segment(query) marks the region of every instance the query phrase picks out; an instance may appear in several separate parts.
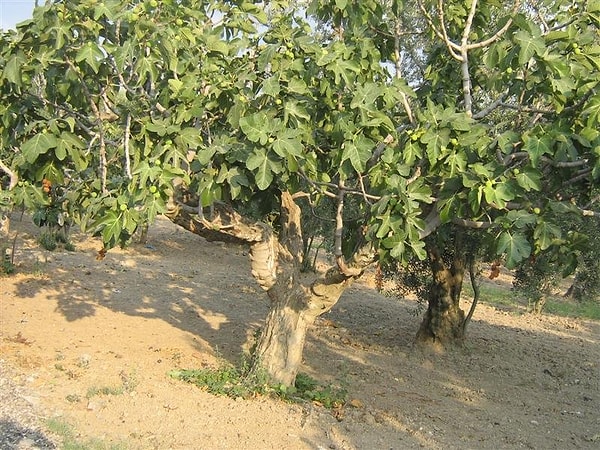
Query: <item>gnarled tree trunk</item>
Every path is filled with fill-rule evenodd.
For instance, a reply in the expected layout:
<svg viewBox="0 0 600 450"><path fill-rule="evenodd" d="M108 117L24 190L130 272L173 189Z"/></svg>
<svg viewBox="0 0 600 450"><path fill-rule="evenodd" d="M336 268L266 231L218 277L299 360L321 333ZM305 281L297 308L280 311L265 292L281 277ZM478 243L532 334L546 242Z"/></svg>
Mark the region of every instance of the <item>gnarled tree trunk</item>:
<svg viewBox="0 0 600 450"><path fill-rule="evenodd" d="M335 276L329 275L317 281L313 282L311 286L303 286L296 277L289 277L289 283L278 283L267 291L272 303L254 354L253 371L265 371L273 381L289 386L294 383L296 375L301 364L305 340L308 328L315 322L316 318L330 310L337 302L344 291L352 282L352 278L348 278L342 275Z"/></svg>
<svg viewBox="0 0 600 450"><path fill-rule="evenodd" d="M336 303L344 291L362 271L344 272L338 267L334 267L320 278L306 284L301 280L302 254L302 238L299 208L289 192L283 192L281 200L281 229L279 236L275 236L271 227L265 224L250 221L224 205L215 205L212 221L208 221L193 214L191 208L172 202L166 215L175 223L210 240L231 240L249 243L251 247L252 274L271 299L271 306L255 351L251 371L255 373L265 372L272 381L286 385L292 385L301 364L306 334L309 326L321 315L330 310ZM350 266L363 270L372 261L372 255L368 252L356 254Z"/></svg>
<svg viewBox="0 0 600 450"><path fill-rule="evenodd" d="M433 245L429 245L427 250L432 272L432 284L430 288L428 303L428 308L417 334L416 339L418 344L432 345L436 347L443 347L462 342L464 337L464 328L465 316L459 305L466 263L464 254L457 248L451 262L445 262L437 248Z"/></svg>

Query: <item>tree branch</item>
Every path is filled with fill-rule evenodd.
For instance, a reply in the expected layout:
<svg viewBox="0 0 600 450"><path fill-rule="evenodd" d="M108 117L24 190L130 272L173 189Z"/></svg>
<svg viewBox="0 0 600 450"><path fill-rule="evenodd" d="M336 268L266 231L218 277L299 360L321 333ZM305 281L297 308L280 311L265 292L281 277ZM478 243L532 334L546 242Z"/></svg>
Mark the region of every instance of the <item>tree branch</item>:
<svg viewBox="0 0 600 450"><path fill-rule="evenodd" d="M494 35L487 39L476 43L469 44L468 47L469 50L474 49L485 47L493 43L499 39L508 29L511 25L513 21L513 17L510 17L505 25L497 31ZM516 13L521 4L521 0L516 0L513 6L511 13L513 15Z"/></svg>
<svg viewBox="0 0 600 450"><path fill-rule="evenodd" d="M362 273L362 269L348 267L344 258L342 249L343 229L344 229L343 220L344 198L346 193L344 183L341 179L338 184L337 204L336 213L336 228L334 234L334 254L338 268L342 274L348 277L354 277L359 275Z"/></svg>
<svg viewBox="0 0 600 450"><path fill-rule="evenodd" d="M418 3L419 7L424 15L426 20L428 24L432 30L446 45L451 55L456 59L460 61L460 55L457 54L455 50L460 50L460 47L448 39L445 28L446 27L442 26L443 32L440 31L435 25L431 16L424 7L423 3L419 0ZM442 13L443 15L443 8Z"/></svg>
<svg viewBox="0 0 600 450"><path fill-rule="evenodd" d="M108 170L107 166L105 132L101 114L96 104L92 95L76 67L68 57L65 60L67 64L80 80L81 86L91 109L95 117L98 128L98 135L100 142L100 167L99 167L101 182L101 190L103 193L107 193L107 176Z"/></svg>
<svg viewBox="0 0 600 450"><path fill-rule="evenodd" d="M506 92L502 94L494 101L485 108L481 110L477 113L472 116L476 120L484 118L486 116L502 104L508 95L508 92Z"/></svg>
<svg viewBox="0 0 600 450"><path fill-rule="evenodd" d="M9 177L9 181L8 190L12 190L18 183L19 179L17 174L6 165L4 163L0 158L0 170L1 170Z"/></svg>
<svg viewBox="0 0 600 450"><path fill-rule="evenodd" d="M124 142L125 164L125 169L126 175L131 181L132 177L131 168L130 154L129 143L130 139L131 117L131 113L127 113L125 126L124 137Z"/></svg>
<svg viewBox="0 0 600 450"><path fill-rule="evenodd" d="M401 25L399 20L396 20L395 27L394 45L395 65L395 75L397 79L402 78L401 62L400 43L400 27ZM401 97L401 101L411 124L414 124L414 117L407 97L404 92L400 92Z"/></svg>

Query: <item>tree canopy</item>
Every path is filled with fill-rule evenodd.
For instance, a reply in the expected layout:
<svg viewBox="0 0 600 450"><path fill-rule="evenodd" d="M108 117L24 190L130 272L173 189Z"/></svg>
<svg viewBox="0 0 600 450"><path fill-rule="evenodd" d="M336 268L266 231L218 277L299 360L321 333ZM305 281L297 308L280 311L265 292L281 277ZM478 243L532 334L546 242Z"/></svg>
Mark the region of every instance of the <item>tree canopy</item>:
<svg viewBox="0 0 600 450"><path fill-rule="evenodd" d="M135 2L90 0L81 2L54 1L36 9L33 18L2 37L2 161L26 184L38 185L45 178L56 184L72 183L68 200L73 218L100 234L109 247L131 234L137 225L163 212L174 179L179 177L206 207L218 200L232 201L271 196L279 190L308 191L313 195L334 195L343 192L361 197L370 235L382 252L398 259L411 252L424 257L422 237L444 222L492 228L497 251L511 265L535 252L567 239L548 216L588 208L590 188L598 175L598 2L517 1L507 7L491 2L390 2L311 2L307 8L294 8L285 2ZM43 199L38 189L15 189L15 201L32 204Z"/></svg>

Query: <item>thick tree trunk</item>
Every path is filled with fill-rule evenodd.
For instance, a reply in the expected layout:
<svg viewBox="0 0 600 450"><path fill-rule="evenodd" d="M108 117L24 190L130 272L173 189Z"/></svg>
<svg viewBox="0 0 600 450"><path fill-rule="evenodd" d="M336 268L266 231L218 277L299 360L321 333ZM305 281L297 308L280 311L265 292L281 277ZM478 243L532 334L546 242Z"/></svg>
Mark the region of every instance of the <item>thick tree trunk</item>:
<svg viewBox="0 0 600 450"><path fill-rule="evenodd" d="M430 288L428 309L416 337L417 344L429 345L437 348L441 348L462 342L464 337L464 326L465 316L459 305L465 269L465 259L461 252L457 251L449 267L443 260L437 248L430 246L428 252L431 265L433 280Z"/></svg>
<svg viewBox="0 0 600 450"><path fill-rule="evenodd" d="M281 200L281 229L278 236L274 235L272 228L265 224L250 221L225 205L215 205L213 217L209 221L192 213L192 209L173 201L169 205L167 215L173 222L194 233L211 240L230 240L249 243L251 247L250 255L252 266L252 274L271 299L271 307L256 347L251 370L254 374L264 373L274 382L289 386L293 384L301 362L307 330L317 317L329 311L336 303L344 291L374 259L369 246L357 253L351 262L352 274L343 273L339 266L331 269L320 278L306 285L301 280L303 246L299 208L288 192L283 192Z"/></svg>
<svg viewBox="0 0 600 450"><path fill-rule="evenodd" d="M263 287L268 288L267 292L271 300L271 307L255 350L252 372L264 371L272 381L288 386L293 385L301 363L307 330L319 316L329 311L337 302L344 291L354 279L341 273L339 268L332 269L321 278L306 286L301 283L301 274L303 251L303 244L300 219L301 215L299 208L288 193L282 193L281 226L276 277L269 278L274 281L269 287L260 281L258 274L268 273L272 268L272 258L263 258L265 268L261 266L259 258L253 256L253 272ZM255 254L266 254L264 250Z"/></svg>
<svg viewBox="0 0 600 450"><path fill-rule="evenodd" d="M303 351L308 328L315 322L316 318L330 310L337 302L344 291L351 283L353 279L342 276L333 277L331 275L315 282L308 288L301 285L296 278L290 280L290 284L278 283L268 291L272 303L253 357L254 361L252 369L255 373L265 372L272 381L289 386L293 384L302 361Z"/></svg>

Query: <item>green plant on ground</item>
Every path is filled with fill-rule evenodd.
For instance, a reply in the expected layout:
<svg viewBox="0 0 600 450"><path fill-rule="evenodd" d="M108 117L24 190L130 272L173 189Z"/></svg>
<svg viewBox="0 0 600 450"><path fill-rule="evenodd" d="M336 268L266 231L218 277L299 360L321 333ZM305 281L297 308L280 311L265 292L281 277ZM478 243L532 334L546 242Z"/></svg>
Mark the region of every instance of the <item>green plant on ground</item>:
<svg viewBox="0 0 600 450"><path fill-rule="evenodd" d="M1 256L2 254L2 258L0 262L0 275L3 274L8 275L13 274L16 268L14 264L12 262L9 255L2 251L0 254Z"/></svg>
<svg viewBox="0 0 600 450"><path fill-rule="evenodd" d="M545 306L545 308L548 313L560 316L596 320L600 320L600 303L593 301L584 301L582 302L570 301L560 298L553 297L548 300Z"/></svg>
<svg viewBox="0 0 600 450"><path fill-rule="evenodd" d="M323 385L308 375L299 373L293 386L286 386L282 384L270 384L266 373L248 373L247 365L241 364L243 368L239 369L232 365L223 365L218 368L196 369L183 369L173 370L168 373L170 377L193 384L214 395L222 395L234 398L252 398L258 396L270 396L287 401L299 403L309 401L329 409L341 408L347 401L347 392L345 388L332 385Z"/></svg>
<svg viewBox="0 0 600 450"><path fill-rule="evenodd" d="M68 251L75 251L75 247L73 243L69 241L63 232L51 231L43 231L38 238L38 243L45 249L49 251L55 251L59 246L63 248Z"/></svg>
<svg viewBox="0 0 600 450"><path fill-rule="evenodd" d="M516 310L522 306L520 302L522 301L520 297L515 295L515 293L509 288L485 282L481 284L481 302L496 306L502 306L514 308ZM471 299L473 295L473 291L470 285L465 284L464 289L464 296Z"/></svg>
<svg viewBox="0 0 600 450"><path fill-rule="evenodd" d="M59 447L63 450L124 450L128 447L125 443L115 444L107 443L100 439L93 438L84 440L81 440L76 437L76 432L72 426L60 418L51 418L46 421L46 426L48 431L58 436L62 442Z"/></svg>
<svg viewBox="0 0 600 450"><path fill-rule="evenodd" d="M125 393L123 386L93 386L88 389L86 396L89 399L96 396L104 396L111 395L116 396L121 395Z"/></svg>
<svg viewBox="0 0 600 450"><path fill-rule="evenodd" d="M559 295L549 295L544 306L544 311L549 314L566 317L571 317L583 319L600 320L600 303L593 301L578 301L566 299ZM510 308L513 312L518 313L526 311L528 304L527 299L519 295L515 295L515 291L510 288L496 285L489 283L482 283L482 287L481 302L490 305ZM472 297L472 291L469 286L465 286L465 297L469 298Z"/></svg>
<svg viewBox="0 0 600 450"><path fill-rule="evenodd" d="M90 398L101 395L111 395L115 396L122 395L125 393L129 393L134 391L138 384L138 382L134 372L129 373L121 372L120 375L122 383L116 386L93 386L89 388L86 394L86 398L90 399Z"/></svg>
<svg viewBox="0 0 600 450"><path fill-rule="evenodd" d="M302 400L308 400L320 404L326 408L331 409L338 408L342 406L346 403L348 394L346 389L342 386L341 387L330 385L322 385L308 375L303 373L299 373L296 378L294 387L296 392L292 393L288 392L287 395L297 396Z"/></svg>

